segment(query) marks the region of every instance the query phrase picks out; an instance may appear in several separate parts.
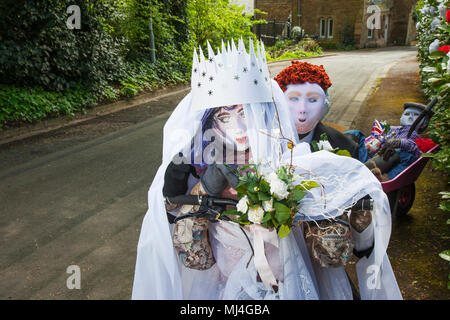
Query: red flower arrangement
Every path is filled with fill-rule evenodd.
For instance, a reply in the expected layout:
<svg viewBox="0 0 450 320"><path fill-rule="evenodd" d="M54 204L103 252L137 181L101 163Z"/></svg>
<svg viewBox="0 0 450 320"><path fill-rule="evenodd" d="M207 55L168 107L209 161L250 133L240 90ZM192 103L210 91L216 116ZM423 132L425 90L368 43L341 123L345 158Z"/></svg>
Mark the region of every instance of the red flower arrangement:
<svg viewBox="0 0 450 320"><path fill-rule="evenodd" d="M450 23L450 8L448 11L447 9L446 16L447 23Z"/></svg>
<svg viewBox="0 0 450 320"><path fill-rule="evenodd" d="M283 92L287 90L287 85L292 84L301 84L307 82L311 83L315 83L322 87L325 92L332 84L325 70L322 65L314 65L307 62L292 61L292 65L282 70L274 79L279 85Z"/></svg>
<svg viewBox="0 0 450 320"><path fill-rule="evenodd" d="M445 45L443 46L442 46L437 50L440 51L447 53L450 51L450 45Z"/></svg>
<svg viewBox="0 0 450 320"><path fill-rule="evenodd" d="M422 153L426 153L427 152L435 146L436 146L436 142L435 144L431 139L427 139L417 138L419 139L415 139L414 141L417 145L419 149Z"/></svg>

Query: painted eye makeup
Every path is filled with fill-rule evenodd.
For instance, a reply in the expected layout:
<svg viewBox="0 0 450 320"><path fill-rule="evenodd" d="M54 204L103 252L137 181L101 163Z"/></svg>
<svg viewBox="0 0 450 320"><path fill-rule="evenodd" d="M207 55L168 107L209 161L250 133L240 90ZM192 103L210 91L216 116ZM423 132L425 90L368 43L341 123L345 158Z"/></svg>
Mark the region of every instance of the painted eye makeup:
<svg viewBox="0 0 450 320"><path fill-rule="evenodd" d="M218 118L216 119L222 123L229 123L231 118L232 117L228 116L225 115L223 116L216 117Z"/></svg>
<svg viewBox="0 0 450 320"><path fill-rule="evenodd" d="M231 119L231 115L227 112L221 112L214 117L214 118L222 123L228 123Z"/></svg>

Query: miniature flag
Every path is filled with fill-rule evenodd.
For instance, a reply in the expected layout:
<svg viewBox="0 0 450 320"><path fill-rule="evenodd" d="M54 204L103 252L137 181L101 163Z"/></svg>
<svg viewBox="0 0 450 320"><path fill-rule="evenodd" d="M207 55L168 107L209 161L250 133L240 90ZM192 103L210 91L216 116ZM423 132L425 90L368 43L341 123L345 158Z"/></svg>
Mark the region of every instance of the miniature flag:
<svg viewBox="0 0 450 320"><path fill-rule="evenodd" d="M373 126L371 134L375 139L384 133L384 126L377 120L375 120L373 124Z"/></svg>

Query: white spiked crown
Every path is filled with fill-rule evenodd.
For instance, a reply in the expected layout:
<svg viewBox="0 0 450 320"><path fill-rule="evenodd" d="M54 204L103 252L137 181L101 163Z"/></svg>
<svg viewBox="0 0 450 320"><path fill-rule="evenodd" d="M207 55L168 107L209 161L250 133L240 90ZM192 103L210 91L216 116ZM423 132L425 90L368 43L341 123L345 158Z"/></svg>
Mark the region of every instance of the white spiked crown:
<svg viewBox="0 0 450 320"><path fill-rule="evenodd" d="M221 48L216 55L208 42L208 58L206 60L200 47L199 50L199 58L194 48L191 84L192 106L194 110L201 110L216 107L229 106L238 104L272 102L271 81L265 56L265 51L263 43L257 42L256 55L251 38L249 44L249 53L247 53L242 37L238 43L237 50L233 40L225 46L223 42Z"/></svg>

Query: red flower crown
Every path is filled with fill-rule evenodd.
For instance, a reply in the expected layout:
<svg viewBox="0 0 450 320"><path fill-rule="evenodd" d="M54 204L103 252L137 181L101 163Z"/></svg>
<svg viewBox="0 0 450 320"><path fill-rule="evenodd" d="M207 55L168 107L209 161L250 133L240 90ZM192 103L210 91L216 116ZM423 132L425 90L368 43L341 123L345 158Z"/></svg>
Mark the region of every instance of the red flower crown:
<svg viewBox="0 0 450 320"><path fill-rule="evenodd" d="M287 67L280 72L274 79L279 85L283 92L287 90L287 85L292 84L301 84L307 82L311 83L315 83L322 87L325 92L332 84L323 66L314 65L307 62L293 61L292 62L291 66Z"/></svg>

